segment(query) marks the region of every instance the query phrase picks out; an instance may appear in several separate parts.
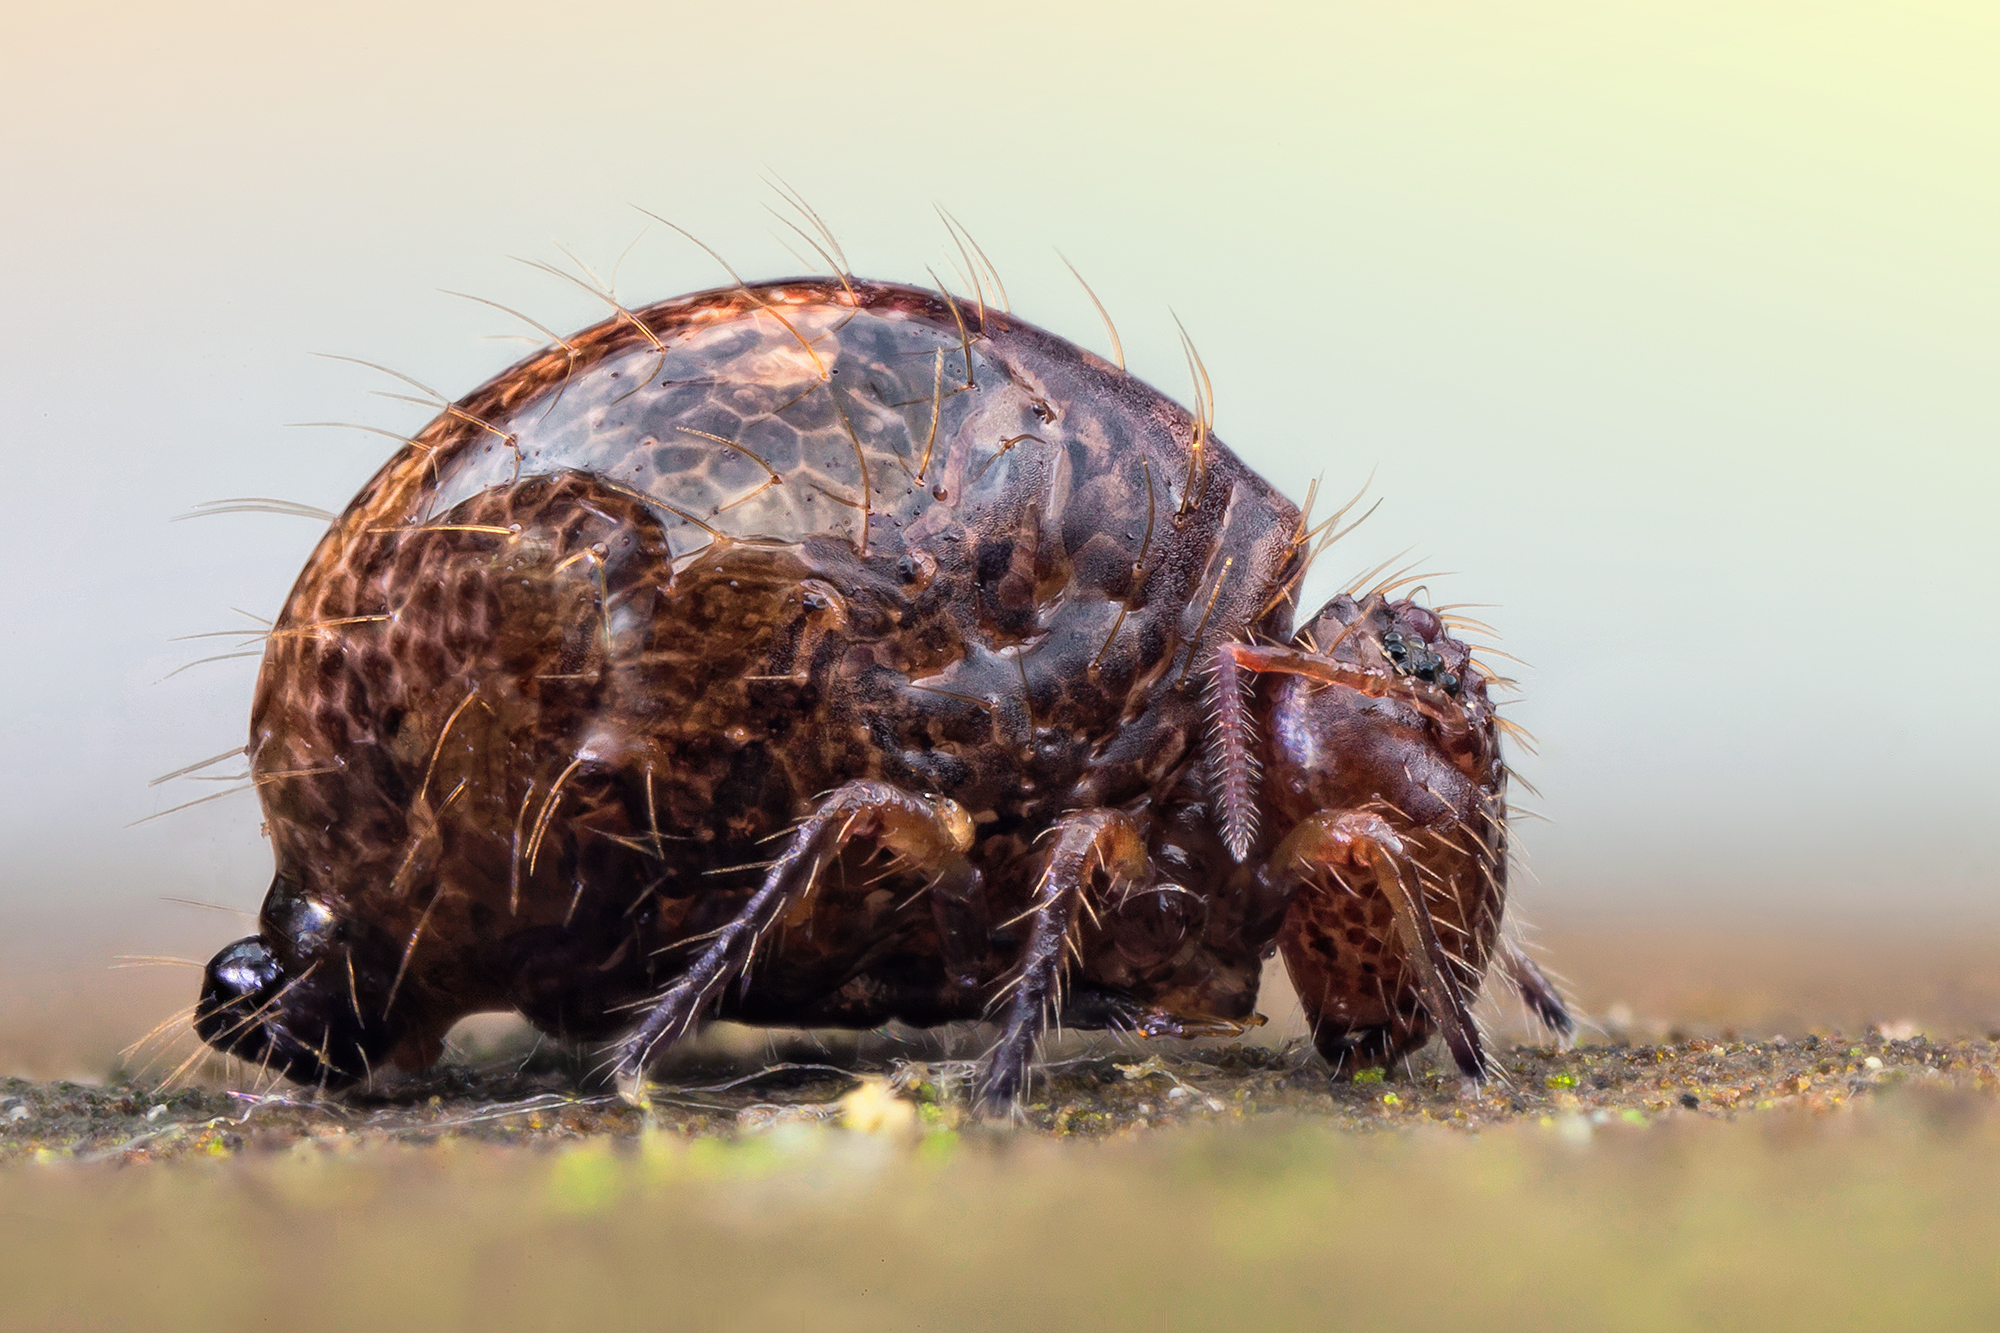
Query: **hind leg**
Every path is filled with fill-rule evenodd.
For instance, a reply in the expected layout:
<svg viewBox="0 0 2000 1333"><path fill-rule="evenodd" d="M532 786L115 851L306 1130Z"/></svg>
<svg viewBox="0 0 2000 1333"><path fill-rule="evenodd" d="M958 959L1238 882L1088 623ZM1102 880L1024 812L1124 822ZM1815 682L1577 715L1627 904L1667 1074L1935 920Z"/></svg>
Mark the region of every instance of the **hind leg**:
<svg viewBox="0 0 2000 1333"><path fill-rule="evenodd" d="M868 836L919 865L940 867L948 874L961 869L972 838L972 824L963 810L947 798L920 796L881 781L853 781L835 790L799 825L743 910L717 933L695 963L657 998L625 1045L614 1071L621 1090L629 1099L639 1100L645 1069L662 1052L687 1033L731 981L743 973L764 933L809 893L816 879L851 837Z"/></svg>
<svg viewBox="0 0 2000 1333"><path fill-rule="evenodd" d="M1067 954L1075 952L1078 921L1093 876L1100 868L1114 881L1141 877L1146 872L1146 839L1133 818L1116 810L1095 810L1066 815L1055 826L1051 849L1028 909L1020 917L1030 922L1029 937L1013 976L1002 993L1007 1005L1001 1037L982 1062L976 1081L976 1101L982 1110L990 1112L1010 1106L1025 1090L1029 1062L1052 1007L1059 1008L1062 975Z"/></svg>
<svg viewBox="0 0 2000 1333"><path fill-rule="evenodd" d="M1279 848L1271 863L1289 873L1323 872L1349 893L1351 902L1307 885L1291 903L1281 937L1281 948L1321 1053L1338 1072L1346 1063L1381 1063L1422 1042L1424 1025L1398 1007L1403 965L1415 973L1417 998L1465 1076L1484 1080L1491 1070L1458 973L1464 969L1443 943L1426 903L1422 882L1402 838L1380 816L1357 812L1323 813L1301 823ZM1364 919L1371 910L1387 914L1387 923ZM1380 947L1391 940L1399 947L1395 953ZM1384 964L1399 975L1384 975Z"/></svg>

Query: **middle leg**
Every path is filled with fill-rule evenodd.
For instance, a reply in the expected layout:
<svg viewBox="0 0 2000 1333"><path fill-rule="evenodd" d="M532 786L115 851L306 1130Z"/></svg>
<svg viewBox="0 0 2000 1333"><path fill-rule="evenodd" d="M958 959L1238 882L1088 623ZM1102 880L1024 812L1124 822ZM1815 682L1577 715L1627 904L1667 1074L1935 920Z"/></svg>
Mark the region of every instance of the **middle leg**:
<svg viewBox="0 0 2000 1333"><path fill-rule="evenodd" d="M783 852L769 867L762 884L736 916L714 935L697 960L652 1003L640 1025L626 1041L614 1071L619 1086L628 1099L641 1100L644 1073L655 1057L688 1032L731 981L743 973L763 935L809 893L818 876L853 836L871 836L888 849L949 878L963 877L973 826L964 810L947 798L919 796L882 781L856 780L833 790L791 835Z"/></svg>
<svg viewBox="0 0 2000 1333"><path fill-rule="evenodd" d="M1029 907L1017 919L1030 921L1029 936L1016 970L1001 994L1007 1004L1001 1037L982 1062L976 1082L976 1102L989 1112L1008 1106L1023 1093L1035 1044L1053 1006L1058 1009L1065 956L1076 949L1076 931L1093 875L1100 867L1113 882L1139 878L1147 872L1146 839L1136 822L1123 812L1103 809L1067 814L1054 825L1052 845Z"/></svg>

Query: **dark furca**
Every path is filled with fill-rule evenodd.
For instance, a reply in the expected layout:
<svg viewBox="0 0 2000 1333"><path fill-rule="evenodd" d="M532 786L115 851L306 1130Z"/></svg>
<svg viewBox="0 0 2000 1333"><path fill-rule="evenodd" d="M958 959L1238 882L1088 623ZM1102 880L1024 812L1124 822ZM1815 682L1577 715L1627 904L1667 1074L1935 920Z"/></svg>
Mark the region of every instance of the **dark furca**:
<svg viewBox="0 0 2000 1333"><path fill-rule="evenodd" d="M1436 614L1383 594L1335 599L1294 638L1290 620L1311 537L1300 511L1219 444L1206 421L1093 355L1008 315L901 285L803 279L695 295L619 316L531 357L443 412L367 484L312 555L267 643L248 746L278 864L257 932L211 963L196 1026L211 1044L304 1082L345 1085L385 1061L421 1068L462 1015L509 1008L564 1039L624 1038L618 1072L637 1087L649 1062L702 1019L852 1027L994 1018L1003 1028L978 1084L987 1105L1018 1097L1047 1021L1183 1036L1235 1031L1252 1022L1262 959L1281 946L1323 1051L1338 1072L1385 1062L1441 1031L1468 1075L1487 1069L1468 1007L1496 955L1554 1023L1569 1019L1533 966L1497 943L1505 896L1504 771L1484 675Z"/></svg>

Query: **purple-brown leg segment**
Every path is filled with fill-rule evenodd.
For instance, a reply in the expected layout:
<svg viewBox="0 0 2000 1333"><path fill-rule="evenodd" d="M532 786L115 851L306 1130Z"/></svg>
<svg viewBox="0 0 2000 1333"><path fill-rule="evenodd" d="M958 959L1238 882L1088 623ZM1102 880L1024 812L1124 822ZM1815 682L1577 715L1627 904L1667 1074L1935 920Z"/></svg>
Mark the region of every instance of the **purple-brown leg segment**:
<svg viewBox="0 0 2000 1333"><path fill-rule="evenodd" d="M1542 1024L1562 1038L1574 1036L1575 1021L1554 985L1535 962L1526 956L1515 943L1502 940L1498 950L1500 964L1526 1004Z"/></svg>
<svg viewBox="0 0 2000 1333"><path fill-rule="evenodd" d="M769 867L761 885L736 916L718 932L695 962L656 999L625 1044L615 1070L620 1087L636 1098L646 1068L656 1056L688 1033L730 982L743 974L764 934L809 894L818 876L852 837L865 836L917 865L933 868L948 876L965 873L965 852L972 843L972 823L963 809L946 798L921 796L880 781L856 780L833 790L791 835L783 852Z"/></svg>
<svg viewBox="0 0 2000 1333"><path fill-rule="evenodd" d="M1093 810L1066 815L1055 824L1049 853L1029 907L1017 920L1029 921L1028 939L1020 960L1002 995L1007 1005L1001 1037L982 1063L977 1080L976 1102L989 1111L1010 1104L1023 1092L1036 1041L1052 1010L1061 1006L1061 980L1067 954L1076 951L1079 920L1094 873L1101 868L1112 883L1143 877L1147 870L1146 837L1132 817L1115 810Z"/></svg>
<svg viewBox="0 0 2000 1333"><path fill-rule="evenodd" d="M1491 1071L1461 986L1426 902L1421 875L1403 840L1380 815L1351 811L1322 813L1302 822L1284 841L1270 861L1274 869L1309 880L1321 874L1354 893L1358 905L1371 901L1361 888L1372 881L1373 898L1386 903L1403 959L1415 972L1418 998L1442 1035L1458 1067L1468 1077L1484 1080ZM1348 1015L1329 1011L1326 996L1350 993L1352 987L1335 985L1314 937L1333 937L1323 893L1310 883L1302 886L1287 916L1280 944L1318 1046L1337 1069L1354 1025ZM1404 1024L1392 1005L1396 979L1387 977L1383 991L1385 1013L1376 1016L1391 1028ZM1394 1054L1387 1045L1375 1054Z"/></svg>

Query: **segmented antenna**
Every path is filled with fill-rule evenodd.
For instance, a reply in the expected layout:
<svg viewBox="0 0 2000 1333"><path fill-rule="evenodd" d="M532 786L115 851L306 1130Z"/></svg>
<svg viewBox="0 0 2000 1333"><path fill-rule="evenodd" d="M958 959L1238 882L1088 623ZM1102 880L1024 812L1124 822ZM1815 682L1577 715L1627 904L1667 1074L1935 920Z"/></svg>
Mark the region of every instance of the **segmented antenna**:
<svg viewBox="0 0 2000 1333"><path fill-rule="evenodd" d="M1227 644L1218 652L1210 676L1209 761L1214 811L1231 857L1240 863L1248 856L1258 831L1255 800L1261 769L1253 738L1247 694L1251 684L1250 673L1243 671Z"/></svg>

